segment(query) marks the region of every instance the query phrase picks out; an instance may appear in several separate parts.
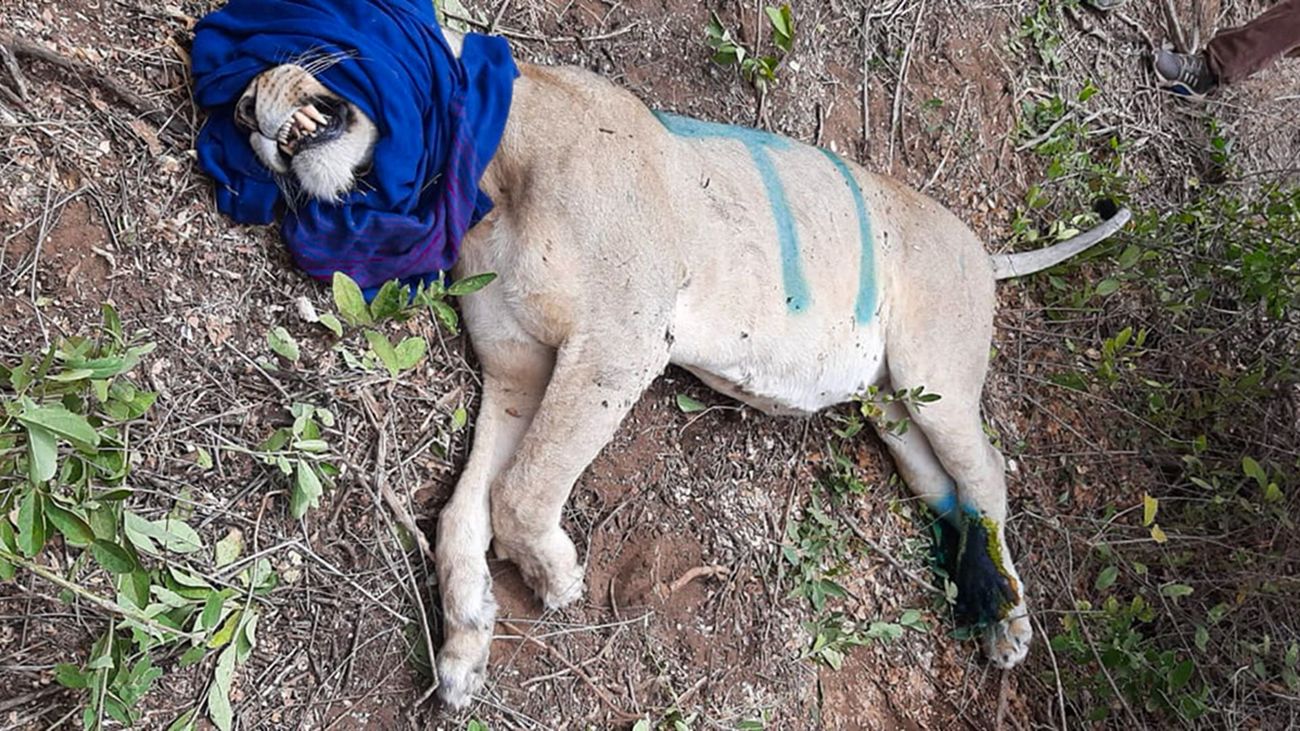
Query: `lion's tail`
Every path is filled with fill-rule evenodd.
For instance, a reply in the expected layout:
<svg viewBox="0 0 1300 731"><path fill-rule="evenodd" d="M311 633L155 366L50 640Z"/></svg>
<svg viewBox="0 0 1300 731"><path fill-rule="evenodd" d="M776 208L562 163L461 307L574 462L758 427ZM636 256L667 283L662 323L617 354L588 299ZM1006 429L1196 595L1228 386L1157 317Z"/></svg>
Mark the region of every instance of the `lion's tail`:
<svg viewBox="0 0 1300 731"><path fill-rule="evenodd" d="M1048 269L1077 255L1117 233L1132 217L1128 208L1117 208L1111 201L1101 201L1096 208L1106 218L1101 224L1062 242L1037 250L1011 254L999 254L990 256L996 280L1002 280L1029 275Z"/></svg>

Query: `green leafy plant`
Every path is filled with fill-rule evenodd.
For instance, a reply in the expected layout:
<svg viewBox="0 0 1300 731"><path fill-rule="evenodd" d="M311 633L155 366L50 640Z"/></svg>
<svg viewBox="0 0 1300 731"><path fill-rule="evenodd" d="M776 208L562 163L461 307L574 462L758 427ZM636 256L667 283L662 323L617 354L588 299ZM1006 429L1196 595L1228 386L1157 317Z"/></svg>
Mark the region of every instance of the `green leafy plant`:
<svg viewBox="0 0 1300 731"><path fill-rule="evenodd" d="M678 394L675 399L678 409L684 413L696 413L704 411L707 408L705 404L685 394Z"/></svg>
<svg viewBox="0 0 1300 731"><path fill-rule="evenodd" d="M794 586L790 595L807 599L814 610L819 613L825 609L828 599L846 597L846 591L834 578L848 572L850 552L848 531L830 514L825 510L818 494L814 492L800 519L787 524L787 542L781 549L782 556L793 574Z"/></svg>
<svg viewBox="0 0 1300 731"><path fill-rule="evenodd" d="M132 447L134 431L156 400L156 394L136 387L129 375L154 346L126 336L116 310L105 304L101 330L94 338L70 337L41 352L0 367L0 580L13 580L21 570L59 588L64 601L85 601L108 618L83 665L59 664L54 675L58 684L84 692L83 727L97 730L110 723L132 725L140 719L136 704L165 672L159 662L180 653L179 666L197 664L209 652L233 643L235 654L218 660L216 689L233 670L233 663L253 648L256 610L233 586L218 587L187 565L207 549L202 538L185 520L183 509L151 518L132 504L134 493L127 480L136 461ZM229 729L228 698L217 691L208 697L209 715L219 729ZM193 728L198 709L186 713L172 728ZM247 571L244 584L250 591L259 587Z"/></svg>
<svg viewBox="0 0 1300 731"><path fill-rule="evenodd" d="M864 392L853 399L856 409L847 416L838 417L839 425L835 430L836 435L845 439L855 437L869 422L883 432L901 436L907 432L910 427L910 418L905 416L895 420L887 419L884 408L891 404L898 404L911 409L918 409L940 400L941 395L926 391L922 385L909 389L898 389L892 392L884 391L878 386L870 385Z"/></svg>
<svg viewBox="0 0 1300 731"><path fill-rule="evenodd" d="M294 403L289 410L293 420L291 426L277 429L257 447L257 452L264 463L276 467L283 476L290 481L290 512L293 517L301 519L309 509L317 507L325 489L340 472L332 461L333 449L324 437L325 429L335 426L335 417L330 410L305 403Z"/></svg>
<svg viewBox="0 0 1300 731"><path fill-rule="evenodd" d="M706 45L714 51L713 61L721 66L737 68L744 80L752 85L761 95L766 93L769 84L777 82L777 71L782 61L793 49L795 30L792 12L788 3L778 7L766 6L764 10L770 28L772 42L776 50L769 54L758 54L739 41L729 29L725 28L716 13L712 14L706 29Z"/></svg>
<svg viewBox="0 0 1300 731"><path fill-rule="evenodd" d="M406 321L423 308L428 308L439 323L454 335L459 330L459 317L446 299L475 293L495 279L496 275L489 273L464 278L448 286L440 279L427 286L422 283L413 293L409 286L393 281L384 284L368 305L357 283L344 273L335 273L332 286L333 295L339 316L328 313L319 316L319 323L341 338L345 335L344 324L361 329L369 347L366 356L359 358L341 344L337 346L351 367L369 370L371 361L380 364L395 378L418 365L424 358L428 349L428 342L423 337L409 336L395 344L376 327L386 320Z"/></svg>
<svg viewBox="0 0 1300 731"><path fill-rule="evenodd" d="M1105 598L1097 609L1088 601L1081 601L1077 607L1079 613L1064 616L1063 631L1051 638L1052 650L1062 656L1062 674L1069 692L1086 692L1094 696L1089 720L1100 721L1110 715L1109 700L1115 699L1115 690L1156 710L1173 711L1191 721L1207 713L1207 688L1195 679L1195 662L1180 651L1163 649L1146 628L1159 616L1156 608L1139 593L1126 603L1113 595ZM1100 665L1093 662L1099 656ZM1165 594L1179 594L1181 590Z"/></svg>
<svg viewBox="0 0 1300 731"><path fill-rule="evenodd" d="M920 610L908 609L902 614L897 622L872 621L868 622L855 622L836 612L804 624L805 628L813 638L803 657L826 665L835 670L840 670L846 655L853 648L867 645L876 642L890 642L901 638L907 629L923 633L929 631L929 625L923 620Z"/></svg>

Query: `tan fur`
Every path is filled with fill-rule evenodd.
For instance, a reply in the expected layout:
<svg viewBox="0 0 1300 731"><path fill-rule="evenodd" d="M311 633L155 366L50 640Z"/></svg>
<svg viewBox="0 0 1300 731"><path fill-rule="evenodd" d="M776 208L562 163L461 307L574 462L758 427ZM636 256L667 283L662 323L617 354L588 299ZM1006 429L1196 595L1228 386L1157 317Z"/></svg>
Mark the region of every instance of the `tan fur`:
<svg viewBox="0 0 1300 731"><path fill-rule="evenodd" d="M465 321L483 371L483 397L469 461L438 523L437 568L445 617L445 641L437 659L441 697L452 706L464 707L483 681L496 610L485 556L490 547L516 564L547 607L562 607L581 596L583 571L573 544L561 526L561 510L577 478L611 437L627 411L669 362L688 368L712 387L771 413L805 414L842 401L874 384L888 389L921 386L943 398L923 408L887 405L888 419L911 418L907 435L881 434L910 488L935 506L952 497L994 522L1002 555L996 557L1022 601L988 632L985 647L994 663L1009 668L1025 656L1031 635L1022 586L1006 548L1006 490L1002 458L983 435L979 402L987 365L995 301L993 269L981 243L965 225L931 198L849 163L870 214L877 300L868 322L854 321L861 245L855 202L841 173L821 152L798 144L770 154L785 189L799 235L799 258L813 296L807 310L792 314L784 295L774 210L749 149L735 139L693 139L673 134L636 97L583 70L523 66L505 135L481 185L497 206L466 238L456 275L496 271L500 279L462 301Z"/></svg>

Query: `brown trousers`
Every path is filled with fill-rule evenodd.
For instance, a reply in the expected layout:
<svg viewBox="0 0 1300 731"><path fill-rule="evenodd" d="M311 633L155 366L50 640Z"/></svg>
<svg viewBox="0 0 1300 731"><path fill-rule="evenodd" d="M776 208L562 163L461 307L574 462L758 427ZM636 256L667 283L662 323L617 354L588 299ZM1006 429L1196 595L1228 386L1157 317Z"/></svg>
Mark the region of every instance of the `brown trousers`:
<svg viewBox="0 0 1300 731"><path fill-rule="evenodd" d="M1225 30L1217 34L1210 40L1206 49L1211 69L1216 73L1220 84L1231 84L1242 80L1284 56L1300 56L1300 0L1280 0L1263 13L1242 27Z"/></svg>

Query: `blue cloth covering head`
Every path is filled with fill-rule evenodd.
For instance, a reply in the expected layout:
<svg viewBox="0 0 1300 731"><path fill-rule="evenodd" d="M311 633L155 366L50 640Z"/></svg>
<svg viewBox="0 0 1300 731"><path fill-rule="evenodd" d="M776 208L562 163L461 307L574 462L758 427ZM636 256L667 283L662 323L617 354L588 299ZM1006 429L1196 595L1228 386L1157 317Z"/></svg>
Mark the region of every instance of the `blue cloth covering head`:
<svg viewBox="0 0 1300 731"><path fill-rule="evenodd" d="M234 107L246 86L261 72L291 59L341 53L347 57L315 76L325 87L359 107L379 127L372 170L338 205L312 200L285 212L281 233L298 266L322 281L340 270L371 291L391 279L413 280L435 276L455 264L464 233L491 209L492 202L477 186L503 134L517 70L504 39L471 34L465 37L460 59L453 54L436 21L431 0L233 0L198 23L191 57L197 103L210 112L196 145L201 166L216 182L217 208L240 223L270 223L284 199L269 170L256 158L246 134L234 125Z"/></svg>

